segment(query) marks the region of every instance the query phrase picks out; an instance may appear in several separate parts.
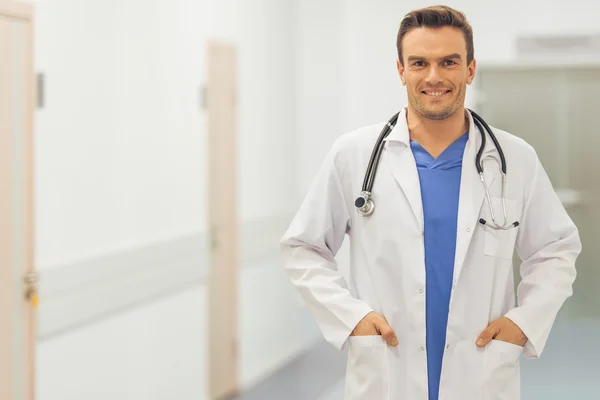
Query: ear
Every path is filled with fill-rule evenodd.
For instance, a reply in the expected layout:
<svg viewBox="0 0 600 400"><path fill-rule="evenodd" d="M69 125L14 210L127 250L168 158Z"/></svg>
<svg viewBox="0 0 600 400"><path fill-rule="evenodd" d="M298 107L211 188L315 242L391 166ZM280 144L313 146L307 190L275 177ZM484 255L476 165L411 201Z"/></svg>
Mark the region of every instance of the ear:
<svg viewBox="0 0 600 400"><path fill-rule="evenodd" d="M397 67L403 86L406 86L406 82L404 74L405 74L405 70L401 63L400 64L400 60L397 60Z"/></svg>
<svg viewBox="0 0 600 400"><path fill-rule="evenodd" d="M476 66L476 61L474 58L468 67L468 74L466 83L470 85L473 81L475 76Z"/></svg>

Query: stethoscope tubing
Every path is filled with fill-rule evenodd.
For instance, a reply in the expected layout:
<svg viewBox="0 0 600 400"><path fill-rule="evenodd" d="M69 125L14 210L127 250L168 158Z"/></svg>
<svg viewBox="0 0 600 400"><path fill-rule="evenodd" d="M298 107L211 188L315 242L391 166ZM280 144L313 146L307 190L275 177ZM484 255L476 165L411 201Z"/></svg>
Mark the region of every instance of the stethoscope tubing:
<svg viewBox="0 0 600 400"><path fill-rule="evenodd" d="M481 134L481 143L476 155L475 164L485 189L486 199L491 213L492 223L487 222L483 219L478 220L481 224L489 226L495 229L508 229L518 226L520 222L516 221L507 226L507 217L504 188L505 187L507 166L505 157L502 149L497 139L489 125L480 116L470 109L466 109L471 113L474 122ZM497 224L493 211L493 207L483 172L482 157L486 142L486 131L492 140L500 158L500 164L502 176L502 202L504 221L502 225ZM391 132L395 127L401 112L397 112L390 119L383 128L372 151L364 178L360 195L355 201L355 205L358 213L364 216L368 216L373 213L375 206L371 198L372 190L376 174L383 148L383 141Z"/></svg>
<svg viewBox="0 0 600 400"><path fill-rule="evenodd" d="M383 147L382 144L385 138L389 135L396 125L400 112L398 112L391 117L382 130L378 137L370 158L362 185L362 192L372 193L373 186L375 177ZM467 109L473 117L474 122L481 134L482 141L477 153L475 162L478 173L482 174L483 170L481 159L486 143L486 137L485 133L487 132L494 143L500 158L502 174L506 174L507 169L505 157L502 149L497 139L489 125L480 116L470 109Z"/></svg>

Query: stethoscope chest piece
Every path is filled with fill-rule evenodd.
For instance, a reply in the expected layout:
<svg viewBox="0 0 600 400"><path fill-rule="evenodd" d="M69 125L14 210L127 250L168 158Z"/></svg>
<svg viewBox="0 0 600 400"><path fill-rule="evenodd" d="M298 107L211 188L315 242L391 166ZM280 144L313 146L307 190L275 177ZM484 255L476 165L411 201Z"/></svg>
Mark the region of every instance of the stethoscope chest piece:
<svg viewBox="0 0 600 400"><path fill-rule="evenodd" d="M364 216L369 216L373 213L375 206L372 200L370 199L371 193L366 191L362 191L359 197L355 201L355 206L359 215Z"/></svg>

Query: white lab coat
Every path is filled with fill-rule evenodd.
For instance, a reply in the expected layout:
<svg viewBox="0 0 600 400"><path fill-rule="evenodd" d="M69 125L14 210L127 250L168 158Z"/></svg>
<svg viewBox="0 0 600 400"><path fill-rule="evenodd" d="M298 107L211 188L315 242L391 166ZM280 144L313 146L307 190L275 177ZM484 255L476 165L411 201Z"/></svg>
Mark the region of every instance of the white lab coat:
<svg viewBox="0 0 600 400"><path fill-rule="evenodd" d="M370 155L383 124L366 127L343 135L336 140L281 242L285 268L292 283L299 291L319 326L326 340L339 349L349 349L345 385L345 400L424 400L428 399L425 310L424 222L418 173L411 149L404 109L395 128L387 138L378 169L372 196L376 209L370 217L362 217L355 210L354 201L359 194ZM447 346L444 353L439 398L445 400L518 400L520 396L519 357L538 358L543 350L558 311L571 293L576 273L574 265L581 248L578 231L564 209L533 148L521 139L498 129L493 129L504 151L507 164L506 203L509 219L520 221L519 227L506 231L496 231L478 223L479 218L490 219L483 186L475 167L475 156L482 138L471 117L469 135L463 159L453 285L447 329ZM483 349L475 345L476 339L489 323L504 316L517 323L529 340L524 347L494 340ZM399 346L389 347L380 336L350 337L350 333L361 319L372 310L383 315L397 335ZM488 135L484 152L484 169L496 217L502 219L500 174L498 153ZM334 258L347 234L350 241L350 263L345 274L340 273ZM512 258L514 248L522 260L517 305L515 301Z"/></svg>

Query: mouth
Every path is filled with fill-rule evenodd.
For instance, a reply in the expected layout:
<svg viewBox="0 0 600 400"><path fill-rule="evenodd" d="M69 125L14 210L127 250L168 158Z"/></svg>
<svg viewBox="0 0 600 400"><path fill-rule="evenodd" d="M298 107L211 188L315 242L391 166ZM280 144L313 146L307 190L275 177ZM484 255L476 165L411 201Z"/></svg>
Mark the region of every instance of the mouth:
<svg viewBox="0 0 600 400"><path fill-rule="evenodd" d="M451 93L451 90L439 90L439 89L435 91L431 90L425 90L420 93L433 97L440 97L445 95Z"/></svg>

